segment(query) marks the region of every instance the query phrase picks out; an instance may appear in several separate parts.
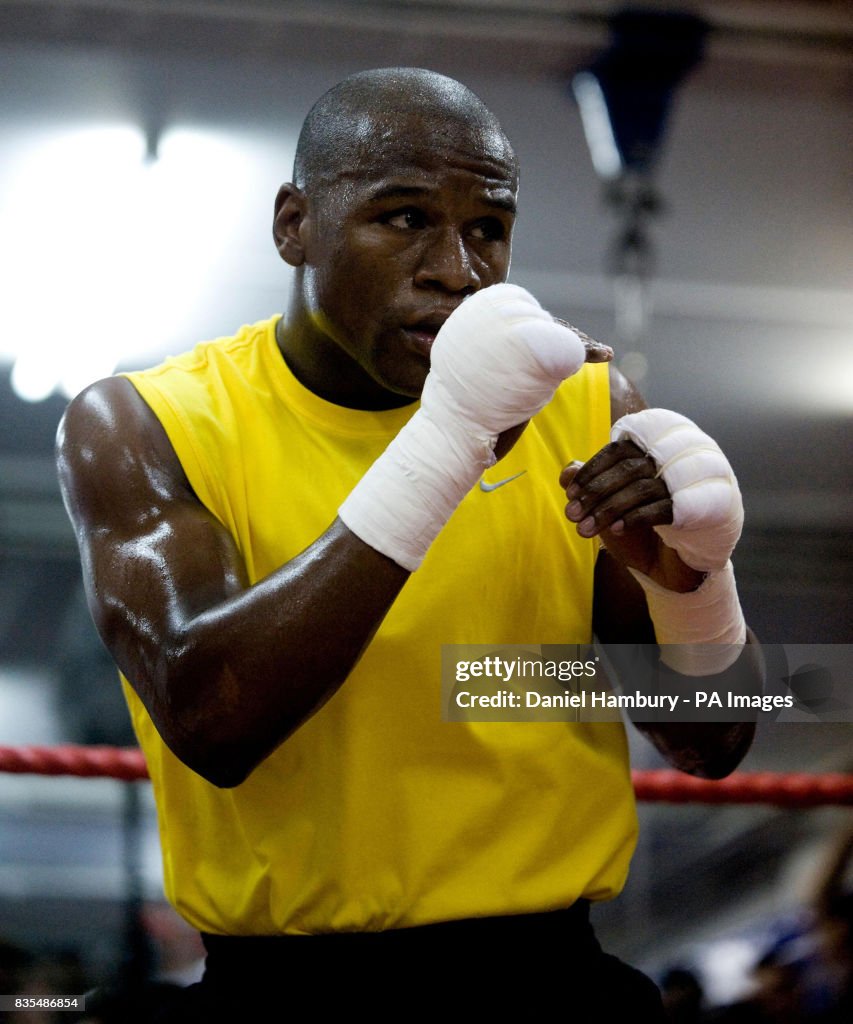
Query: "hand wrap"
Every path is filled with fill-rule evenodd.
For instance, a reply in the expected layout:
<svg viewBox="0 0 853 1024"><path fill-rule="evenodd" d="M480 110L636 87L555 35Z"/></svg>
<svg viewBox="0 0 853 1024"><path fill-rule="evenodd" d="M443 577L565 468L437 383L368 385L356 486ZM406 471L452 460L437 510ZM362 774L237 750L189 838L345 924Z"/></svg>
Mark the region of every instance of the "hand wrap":
<svg viewBox="0 0 853 1024"><path fill-rule="evenodd" d="M494 446L500 433L528 419L548 403L560 382L578 371L586 357L585 347L574 331L556 322L527 291L515 285L500 284L480 290L465 300L451 315L437 335L431 351L431 367L422 394L420 408L363 477L339 509L339 517L352 532L411 572L420 565L429 547L466 493L495 461Z"/></svg>
<svg viewBox="0 0 853 1024"><path fill-rule="evenodd" d="M666 409L647 409L620 418L612 427L611 440L630 439L654 459L659 473L668 487L673 503L673 524L654 527L666 545L673 548L687 565L701 572L720 570L726 565L741 534L743 523L743 507L740 491L730 464L716 442L684 416Z"/></svg>
<svg viewBox="0 0 853 1024"><path fill-rule="evenodd" d="M673 524L653 527L667 546L673 548L687 565L709 574L698 590L684 594L667 590L636 570L629 570L643 587L664 664L685 675L704 676L722 672L736 661L746 640L746 627L738 596L730 557L741 534L743 523L743 505L738 485L730 465L717 443L686 417L666 409L647 409L621 418L612 427L611 440L630 439L653 458L669 490L673 504Z"/></svg>

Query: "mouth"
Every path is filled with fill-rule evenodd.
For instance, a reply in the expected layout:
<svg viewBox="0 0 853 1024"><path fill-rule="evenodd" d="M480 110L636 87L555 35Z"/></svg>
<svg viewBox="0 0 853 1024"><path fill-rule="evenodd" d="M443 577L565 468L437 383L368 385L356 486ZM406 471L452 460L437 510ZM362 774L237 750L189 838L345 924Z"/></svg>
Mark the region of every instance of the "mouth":
<svg viewBox="0 0 853 1024"><path fill-rule="evenodd" d="M404 332L415 350L428 358L434 342L439 331L448 317L450 313L438 315L432 315L419 321L410 324L404 327Z"/></svg>
<svg viewBox="0 0 853 1024"><path fill-rule="evenodd" d="M428 358L438 332L437 330L420 325L415 325L404 329L406 335L415 350Z"/></svg>

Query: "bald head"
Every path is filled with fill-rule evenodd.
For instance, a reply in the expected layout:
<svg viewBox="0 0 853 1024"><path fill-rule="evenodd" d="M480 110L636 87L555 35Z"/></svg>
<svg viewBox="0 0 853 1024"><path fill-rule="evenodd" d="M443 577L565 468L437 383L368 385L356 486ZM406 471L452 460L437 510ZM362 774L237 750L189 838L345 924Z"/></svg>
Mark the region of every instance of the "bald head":
<svg viewBox="0 0 853 1024"><path fill-rule="evenodd" d="M294 167L294 183L306 190L321 189L356 169L368 160L372 163L405 147L406 136L418 132L420 141L429 134L443 140L464 135L468 144L485 153L490 153L515 169L515 155L496 117L470 89L453 79L429 70L417 68L382 68L357 73L345 79L322 96L308 113L299 136Z"/></svg>

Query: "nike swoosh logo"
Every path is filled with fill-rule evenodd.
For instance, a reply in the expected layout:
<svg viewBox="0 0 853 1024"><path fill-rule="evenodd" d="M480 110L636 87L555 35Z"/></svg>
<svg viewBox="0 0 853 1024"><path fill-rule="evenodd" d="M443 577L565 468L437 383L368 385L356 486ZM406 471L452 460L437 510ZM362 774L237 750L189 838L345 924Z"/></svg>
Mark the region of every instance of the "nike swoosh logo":
<svg viewBox="0 0 853 1024"><path fill-rule="evenodd" d="M491 492L509 483L518 478L526 472L526 470L522 470L522 471L494 483L488 483L481 478L479 482L480 489L485 492Z"/></svg>

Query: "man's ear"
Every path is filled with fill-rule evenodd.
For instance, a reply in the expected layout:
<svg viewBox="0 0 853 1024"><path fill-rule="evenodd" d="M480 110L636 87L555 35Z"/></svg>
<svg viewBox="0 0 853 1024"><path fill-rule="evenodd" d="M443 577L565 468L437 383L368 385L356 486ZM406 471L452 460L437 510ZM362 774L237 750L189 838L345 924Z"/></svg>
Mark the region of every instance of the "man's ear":
<svg viewBox="0 0 853 1024"><path fill-rule="evenodd" d="M300 266L305 262L304 240L305 230L308 214L308 199L304 192L292 183L286 183L281 186L276 197L273 227L274 240L280 256L285 262L294 267Z"/></svg>

